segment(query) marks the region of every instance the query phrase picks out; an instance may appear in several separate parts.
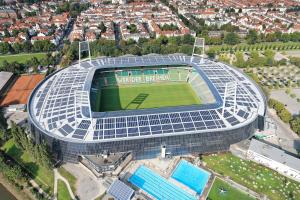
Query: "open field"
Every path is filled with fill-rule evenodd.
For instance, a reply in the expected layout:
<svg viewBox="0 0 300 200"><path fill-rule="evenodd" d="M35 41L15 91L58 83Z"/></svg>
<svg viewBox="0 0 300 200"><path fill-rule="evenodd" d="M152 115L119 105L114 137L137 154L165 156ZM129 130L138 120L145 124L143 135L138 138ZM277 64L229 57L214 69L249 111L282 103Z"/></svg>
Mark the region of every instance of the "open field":
<svg viewBox="0 0 300 200"><path fill-rule="evenodd" d="M292 180L268 168L251 161L241 159L229 153L224 154L215 154L207 156L203 156L203 161L207 164L206 166L216 172L220 174L225 176L229 176L232 180L260 194L265 194L269 199L274 200L282 200L287 199L300 200L300 183Z"/></svg>
<svg viewBox="0 0 300 200"><path fill-rule="evenodd" d="M197 104L201 104L200 99L196 95L193 90L188 83L164 83L146 84L130 85L115 87L106 87L101 90L101 100L97 104L101 104L100 111L105 111L126 110L135 109L156 108L172 106L190 105Z"/></svg>
<svg viewBox="0 0 300 200"><path fill-rule="evenodd" d="M224 181L218 178L215 179L215 180L208 196L208 199L213 200L254 200L254 198L243 192L233 187ZM225 191L223 192L223 194L221 190Z"/></svg>
<svg viewBox="0 0 300 200"><path fill-rule="evenodd" d="M5 60L10 63L10 62L14 62L15 61L20 63L24 63L29 60L33 58L34 57L35 57L39 60L45 57L46 55L46 53L30 53L28 54L23 54L7 55L1 55L0 58L0 65L2 64L4 60Z"/></svg>
<svg viewBox="0 0 300 200"><path fill-rule="evenodd" d="M57 184L58 190L57 199L60 200L71 200L71 197L68 191L67 187L63 181L62 180L58 180L58 186Z"/></svg>
<svg viewBox="0 0 300 200"><path fill-rule="evenodd" d="M54 183L54 172L41 166L37 164L36 163L31 154L27 152L22 150L16 146L13 140L14 139L10 139L0 148L3 150L10 156L27 169L27 171L31 174L33 179L46 191L51 193L53 191Z"/></svg>
<svg viewBox="0 0 300 200"><path fill-rule="evenodd" d="M2 100L0 102L0 106L7 106L11 104L26 104L29 96L31 93L31 92L36 86L40 81L44 79L44 75L36 74L38 75L24 75L20 76L17 80L9 90Z"/></svg>

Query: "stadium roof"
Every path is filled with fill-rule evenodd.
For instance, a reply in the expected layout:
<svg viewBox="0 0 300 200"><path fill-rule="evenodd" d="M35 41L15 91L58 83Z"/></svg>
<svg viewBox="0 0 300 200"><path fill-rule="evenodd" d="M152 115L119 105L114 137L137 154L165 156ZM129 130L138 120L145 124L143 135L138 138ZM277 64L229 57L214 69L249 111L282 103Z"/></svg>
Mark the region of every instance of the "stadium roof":
<svg viewBox="0 0 300 200"><path fill-rule="evenodd" d="M13 73L4 71L1 71L0 74L0 92L6 84L13 75Z"/></svg>
<svg viewBox="0 0 300 200"><path fill-rule="evenodd" d="M34 124L41 130L49 135L63 140L81 142L102 142L114 140L120 140L146 138L176 135L191 134L210 131L221 131L234 129L248 124L256 119L258 115L265 115L265 98L255 84L239 71L225 64L208 60L200 60L200 58L195 58L191 62L191 57L178 54L173 55L157 55L121 57L111 58L106 57L79 64L75 64L48 77L39 85L33 93L29 101L29 110L30 116ZM184 106L124 111L102 112L92 113L90 103L90 90L94 74L97 69L120 68L124 67L166 65L183 65L185 64L192 65L206 83L215 98L215 103L200 105ZM222 116L222 109L225 85L230 82L237 82L236 107L235 114L230 107L226 107Z"/></svg>

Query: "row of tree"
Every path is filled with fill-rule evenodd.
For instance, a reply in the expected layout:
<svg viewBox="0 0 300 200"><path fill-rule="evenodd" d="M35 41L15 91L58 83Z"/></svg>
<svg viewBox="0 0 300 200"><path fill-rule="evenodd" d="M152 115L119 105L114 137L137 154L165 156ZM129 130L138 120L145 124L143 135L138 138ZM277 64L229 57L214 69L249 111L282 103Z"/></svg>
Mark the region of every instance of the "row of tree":
<svg viewBox="0 0 300 200"><path fill-rule="evenodd" d="M9 54L7 53L14 54L23 53L42 52L47 52L54 51L56 47L55 45L48 40L43 40L41 41L35 41L34 44L28 41L23 43L18 43L10 44L6 42L1 42L0 45L0 54Z"/></svg>
<svg viewBox="0 0 300 200"><path fill-rule="evenodd" d="M209 37L209 33L208 31L204 31L200 36L206 38L206 43L209 45L220 45L222 44L235 45L240 43L255 44L263 42L300 42L300 32L288 33L284 33L278 32L265 34L261 33L259 34L257 31L253 30L248 30L250 31L246 34L245 38L241 38L238 33L234 32L234 31L222 33L220 37Z"/></svg>
<svg viewBox="0 0 300 200"><path fill-rule="evenodd" d="M286 109L285 105L278 101L274 99L269 99L268 103L269 107L275 109L275 110L277 114L283 122L288 123L293 131L299 135L300 135L300 115L292 116L292 114Z"/></svg>
<svg viewBox="0 0 300 200"><path fill-rule="evenodd" d="M237 51L247 52L256 51L275 50L279 51L280 50L284 51L287 50L293 50L300 49L300 43L296 43L295 42L291 43L266 43L251 45L246 44L230 45L224 45L210 46L207 52L209 55L213 55L219 54L224 52L228 52L233 53Z"/></svg>
<svg viewBox="0 0 300 200"><path fill-rule="evenodd" d="M117 56L129 54L136 55L144 55L152 53L163 54L182 53L190 55L192 52L193 47L194 39L191 35L185 35L181 37L160 37L156 39L148 39L142 38L137 42L133 40L123 41L125 40L120 41L118 45L116 45L116 42L112 40L100 39L90 43L91 54L93 57L102 56ZM67 66L73 61L78 59L78 42L74 42L71 44L66 44L63 49L62 52L63 57L61 63L62 66Z"/></svg>
<svg viewBox="0 0 300 200"><path fill-rule="evenodd" d="M46 144L44 143L38 144L34 143L30 136L26 133L25 129L19 126L12 122L10 132L12 136L17 147L23 150L29 152L31 156L32 155L36 162L42 166L50 169L52 168L52 164L51 155Z"/></svg>
<svg viewBox="0 0 300 200"><path fill-rule="evenodd" d="M28 72L29 68L32 68L34 73L38 73L39 71L39 67L44 67L53 66L60 60L60 56L59 54L51 55L51 53L47 53L46 56L40 59L38 59L35 57L32 58L24 63L21 63L16 61L12 62L8 62L5 60L1 63L0 64L0 71L6 71L11 72L18 75Z"/></svg>
<svg viewBox="0 0 300 200"><path fill-rule="evenodd" d="M287 61L286 59L282 59L279 61L275 61L274 56L275 56L275 52L271 50L267 50L263 52L263 56L260 56L258 52L256 51L254 51L250 52L249 58L246 60L244 58L244 53L242 52L237 52L235 53L236 61L232 64L240 68L250 67L265 66L271 66L286 65Z"/></svg>
<svg viewBox="0 0 300 200"><path fill-rule="evenodd" d="M10 160L11 159L7 157L1 149L0 154L0 173L5 177L18 188L22 187L22 185L25 181L27 176L26 175L23 171L21 167L15 163Z"/></svg>

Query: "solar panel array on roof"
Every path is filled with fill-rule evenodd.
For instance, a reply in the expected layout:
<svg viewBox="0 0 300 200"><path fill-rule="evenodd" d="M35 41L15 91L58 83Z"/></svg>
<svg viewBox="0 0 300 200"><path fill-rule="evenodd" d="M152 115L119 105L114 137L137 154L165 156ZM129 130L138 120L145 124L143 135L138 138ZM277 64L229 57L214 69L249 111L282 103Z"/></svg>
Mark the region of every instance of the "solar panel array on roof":
<svg viewBox="0 0 300 200"><path fill-rule="evenodd" d="M208 60L201 62L197 58L193 60L194 69L200 73L212 90L214 89L213 93L219 97L218 101L223 98L225 89L225 84L234 81L238 81L236 102L237 104L237 113L233 115L232 111L225 110L224 117L222 116L219 108L221 104L217 101L218 107L214 107L211 105L201 105L201 109L194 108L189 111L181 110L172 112L172 108L160 113L139 111L139 114L130 114L127 116L119 116L101 115L97 118L92 119L90 109L88 85L92 77L91 71L97 68L129 67L136 66L145 66L181 64L189 63L190 57L182 55L168 55L164 56L154 55L153 56L135 57L103 58L90 62L82 62L80 68L77 64L59 72L48 80L37 90L34 108L34 113L37 119L44 128L52 133L67 137L70 134L72 138L81 139L85 139L102 140L114 138L136 137L162 134L160 135L186 132L201 131L213 129L221 129L230 126L234 126L248 119L252 110L258 108L257 102L261 102L261 98L252 83L239 73L223 64L212 62ZM86 136L91 133L90 137Z"/></svg>
<svg viewBox="0 0 300 200"><path fill-rule="evenodd" d="M111 195L118 200L129 200L133 197L134 193L134 190L132 189L124 183L123 182L119 180L115 180L110 186L107 192Z"/></svg>
<svg viewBox="0 0 300 200"><path fill-rule="evenodd" d="M95 131L93 135L94 140L102 139L106 139L128 137L151 135L160 134L167 134L185 131L190 131L222 128L227 127L223 121L220 117L215 110L209 110L205 111L194 111L190 112L170 113L157 114L145 115L122 117L96 119Z"/></svg>

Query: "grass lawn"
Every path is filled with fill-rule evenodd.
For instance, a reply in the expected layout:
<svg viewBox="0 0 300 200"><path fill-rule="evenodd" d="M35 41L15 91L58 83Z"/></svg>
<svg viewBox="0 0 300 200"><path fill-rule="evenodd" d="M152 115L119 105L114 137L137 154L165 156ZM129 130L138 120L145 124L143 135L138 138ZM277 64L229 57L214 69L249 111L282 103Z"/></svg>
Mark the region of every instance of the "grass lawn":
<svg viewBox="0 0 300 200"><path fill-rule="evenodd" d="M100 111L106 111L125 110L136 109L155 108L171 106L190 105L197 104L201 104L200 100L188 83L181 83L166 83L144 84L130 85L115 87L106 87L101 90Z"/></svg>
<svg viewBox="0 0 300 200"><path fill-rule="evenodd" d="M251 161L243 160L229 153L224 154L215 154L207 156L203 156L203 160L207 165L207 167L213 170L218 173L229 177L236 182L241 184L258 193L267 195L269 199L274 200L280 200L287 199L300 200L300 183L292 180L268 168Z"/></svg>
<svg viewBox="0 0 300 200"><path fill-rule="evenodd" d="M65 184L62 180L58 180L57 191L57 199L60 200L71 200L71 197L68 190L66 185Z"/></svg>
<svg viewBox="0 0 300 200"><path fill-rule="evenodd" d="M216 178L211 189L209 194L208 197L211 200L254 200L256 199L243 192L233 187L224 181L218 178ZM220 189L226 190L226 192L224 193L220 193Z"/></svg>
<svg viewBox="0 0 300 200"><path fill-rule="evenodd" d="M5 59L8 62L12 62L16 61L20 63L24 63L34 57L35 57L39 60L45 57L46 55L46 53L31 53L27 54L22 54L6 55L1 55L0 58L0 65Z"/></svg>
<svg viewBox="0 0 300 200"><path fill-rule="evenodd" d="M76 183L77 181L76 176L75 178L72 174L62 167L58 168L59 173L68 180L68 181L73 192L74 193L76 193Z"/></svg>
<svg viewBox="0 0 300 200"><path fill-rule="evenodd" d="M50 193L53 193L54 181L54 175L53 171L43 167L37 164L33 159L31 154L16 147L14 143L13 139L9 139L1 148L3 150L9 155L14 158L14 159L25 167L31 174L33 179L46 191Z"/></svg>

